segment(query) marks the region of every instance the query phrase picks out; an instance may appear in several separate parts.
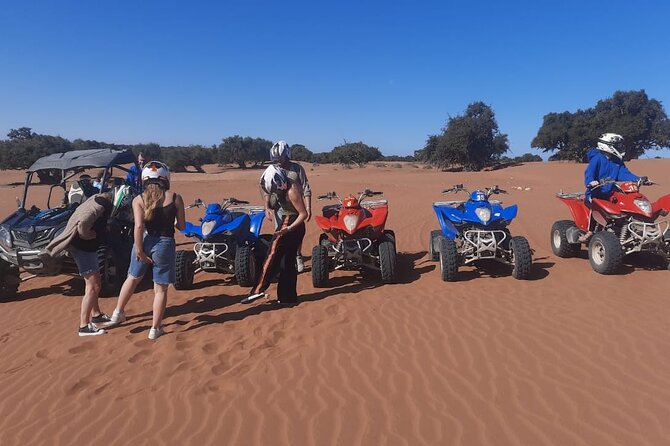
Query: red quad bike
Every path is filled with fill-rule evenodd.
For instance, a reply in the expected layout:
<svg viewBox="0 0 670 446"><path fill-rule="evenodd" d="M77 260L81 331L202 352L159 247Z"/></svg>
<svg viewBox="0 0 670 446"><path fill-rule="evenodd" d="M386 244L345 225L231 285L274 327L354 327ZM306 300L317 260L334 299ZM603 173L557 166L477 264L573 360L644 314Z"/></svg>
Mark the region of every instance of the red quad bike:
<svg viewBox="0 0 670 446"><path fill-rule="evenodd" d="M339 204L324 206L322 212L323 216L316 216L315 221L324 233L320 237L319 244L312 249L312 280L314 287L328 287L330 270L360 270L364 273L371 271L379 271L383 283L393 283L396 279L396 255L395 236L393 231L385 229L388 212L387 200L364 201L365 198L383 194L367 189L360 193L358 199L354 196L350 195L341 200L334 191L318 197L319 200L328 199L338 199Z"/></svg>
<svg viewBox="0 0 670 446"><path fill-rule="evenodd" d="M588 243L588 256L593 270L601 274L614 274L619 270L624 256L636 252L646 252L662 257L666 265L670 265L670 237L667 220L657 221L659 216L666 216L670 210L670 194L662 197L652 204L639 190L640 186L655 184L642 179L636 182L625 182L617 183L609 179L601 181L597 188L607 184L615 184L614 191L609 199L592 198L592 211L584 204L584 193L558 193L557 197L570 208L574 221L562 220L554 223L551 230L551 243L554 254L563 258L576 256L581 249L582 243ZM593 234L588 241L582 241L588 229L590 211L596 224Z"/></svg>

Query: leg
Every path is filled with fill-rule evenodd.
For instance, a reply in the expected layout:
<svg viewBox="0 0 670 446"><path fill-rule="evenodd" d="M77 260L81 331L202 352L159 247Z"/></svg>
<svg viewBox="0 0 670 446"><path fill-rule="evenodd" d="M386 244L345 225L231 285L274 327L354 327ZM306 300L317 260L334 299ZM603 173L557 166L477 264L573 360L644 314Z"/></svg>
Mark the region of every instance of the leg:
<svg viewBox="0 0 670 446"><path fill-rule="evenodd" d="M142 277L136 278L129 274L123 284L121 288L119 296L116 307L114 311L117 312L123 312L126 306L142 279Z"/></svg>
<svg viewBox="0 0 670 446"><path fill-rule="evenodd" d="M268 254L263 264L257 285L251 290L250 295L264 292L269 286L270 282L280 265L279 264L281 260L281 252L283 251L284 239L289 236L285 234L281 236L275 236L272 241ZM288 218L281 223L282 227L288 226Z"/></svg>
<svg viewBox="0 0 670 446"><path fill-rule="evenodd" d="M80 327L86 327L91 321L91 313L94 307L97 307L97 301L101 288L101 277L99 272L94 272L84 276L85 286L85 293L81 304L80 321Z"/></svg>
<svg viewBox="0 0 670 446"><path fill-rule="evenodd" d="M297 303L297 292L296 288L297 282L297 272L296 265L294 260L297 252L298 247L302 242L305 232L305 226L302 224L289 234L285 242L281 255L281 267L277 292L278 300L282 303Z"/></svg>
<svg viewBox="0 0 670 446"><path fill-rule="evenodd" d="M167 301L167 297L168 285L158 284L154 284L154 294L153 309L152 328L157 329L161 327Z"/></svg>

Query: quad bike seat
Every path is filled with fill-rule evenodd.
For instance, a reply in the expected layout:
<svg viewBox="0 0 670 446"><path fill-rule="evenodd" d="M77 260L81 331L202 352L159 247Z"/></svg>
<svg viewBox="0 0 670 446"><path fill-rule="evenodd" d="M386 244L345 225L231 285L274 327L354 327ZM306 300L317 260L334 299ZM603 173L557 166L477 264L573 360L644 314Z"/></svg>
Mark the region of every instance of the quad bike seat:
<svg viewBox="0 0 670 446"><path fill-rule="evenodd" d="M85 201L89 197L99 193L99 190L91 184L91 182L86 179L82 180L81 179L73 182L68 193L68 204L79 204Z"/></svg>

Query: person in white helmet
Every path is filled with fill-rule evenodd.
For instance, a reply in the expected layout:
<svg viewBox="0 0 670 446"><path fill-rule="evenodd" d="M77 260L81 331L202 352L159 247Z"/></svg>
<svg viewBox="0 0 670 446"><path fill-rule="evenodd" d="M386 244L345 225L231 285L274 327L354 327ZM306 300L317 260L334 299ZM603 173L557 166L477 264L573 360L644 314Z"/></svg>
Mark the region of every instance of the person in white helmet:
<svg viewBox="0 0 670 446"><path fill-rule="evenodd" d="M585 201L586 205L591 208L591 198L609 199L614 189L614 184L601 184L601 180L607 179L615 181L648 181L647 177L640 177L632 173L625 165L623 161L625 140L621 135L613 133L604 133L598 139L596 147L591 149L587 152L588 164L584 174L584 181L586 186ZM581 237L582 241L586 241L591 237L595 222L590 217L589 231Z"/></svg>
<svg viewBox="0 0 670 446"><path fill-rule="evenodd" d="M291 161L291 146L282 140L275 143L270 150L270 154L271 160L284 170L291 181L300 185L302 189L304 205L307 213L306 221L311 220L311 196L312 194L305 170L300 164ZM261 193L265 200L266 216L270 221L274 220L276 230L281 222L281 211L272 209L272 202L277 199L270 194L261 189ZM298 274L304 270L304 263L302 255L302 242L297 248L296 262Z"/></svg>
<svg viewBox="0 0 670 446"><path fill-rule="evenodd" d="M132 204L135 224L134 231L134 244L127 278L122 287L116 307L111 318L111 324L119 324L126 320L124 309L147 270L152 267L154 286L154 296L152 325L147 338L154 340L164 334L162 322L167 301L167 287L175 281L175 264L176 248L174 236L175 228L183 230L185 226L185 213L183 200L180 195L170 191L170 172L166 165L157 161L150 161L144 167L141 174L143 190L142 194L135 198Z"/></svg>
<svg viewBox="0 0 670 446"><path fill-rule="evenodd" d="M303 192L299 183L290 179L284 170L277 166L271 164L264 172L260 180L260 186L263 191L276 197L276 205L281 211L281 218L279 227L274 235L256 285L241 303L249 303L256 299L266 296L265 292L270 284L271 279L279 272L277 287L277 301L282 304L292 304L297 303L297 269L295 261L297 249L301 244L305 233L305 223L307 215L303 199Z"/></svg>

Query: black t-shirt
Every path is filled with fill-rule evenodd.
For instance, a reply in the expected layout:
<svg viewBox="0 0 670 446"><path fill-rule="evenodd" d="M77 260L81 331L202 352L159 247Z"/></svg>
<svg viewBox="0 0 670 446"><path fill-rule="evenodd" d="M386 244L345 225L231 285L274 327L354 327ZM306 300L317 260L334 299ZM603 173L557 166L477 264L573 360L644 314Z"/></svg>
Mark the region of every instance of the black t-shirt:
<svg viewBox="0 0 670 446"><path fill-rule="evenodd" d="M100 246L106 243L107 239L107 221L111 215L112 205L109 201L101 197L97 196L91 199L93 199L105 209L104 213L97 219L93 225L92 229L96 234L96 238L89 240L80 239L77 233L71 243L73 247L82 251L91 252L97 251Z"/></svg>

